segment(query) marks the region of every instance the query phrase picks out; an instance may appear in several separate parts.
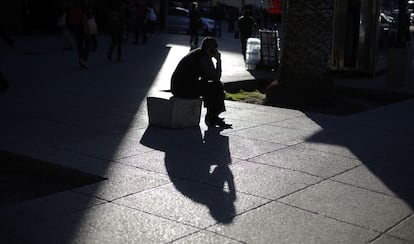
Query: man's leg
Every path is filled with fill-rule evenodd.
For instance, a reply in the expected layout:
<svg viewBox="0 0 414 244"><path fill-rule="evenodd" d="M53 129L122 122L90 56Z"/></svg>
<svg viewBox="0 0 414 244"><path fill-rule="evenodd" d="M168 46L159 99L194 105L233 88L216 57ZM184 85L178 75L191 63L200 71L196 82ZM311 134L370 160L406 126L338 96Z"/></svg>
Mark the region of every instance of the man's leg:
<svg viewBox="0 0 414 244"><path fill-rule="evenodd" d="M243 34L240 34L241 47L243 56L244 58L244 60L246 60L246 56L247 42L248 36Z"/></svg>
<svg viewBox="0 0 414 244"><path fill-rule="evenodd" d="M208 82L206 86L205 92L203 95L204 104L207 110L205 118L205 123L209 126L214 126L219 125L217 126L229 128L232 126L230 124L226 124L222 118L219 118L219 114L225 111L224 96L224 91L223 86L221 82Z"/></svg>

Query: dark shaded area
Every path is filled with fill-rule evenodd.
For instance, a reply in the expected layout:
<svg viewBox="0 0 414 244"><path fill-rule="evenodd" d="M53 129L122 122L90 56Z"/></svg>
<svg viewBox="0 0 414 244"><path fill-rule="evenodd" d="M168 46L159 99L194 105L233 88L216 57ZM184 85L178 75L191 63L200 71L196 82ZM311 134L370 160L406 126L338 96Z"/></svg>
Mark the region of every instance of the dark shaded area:
<svg viewBox="0 0 414 244"><path fill-rule="evenodd" d="M327 135L325 131L317 133L307 139L308 142L325 144L330 145L337 145L345 148L358 158L372 175L371 179L369 175L354 173L354 178L349 178L348 181L357 180L351 184L388 195L393 195L403 200L412 208L414 207L414 186L413 182L414 166L411 153L413 148L408 142L411 135L409 131L399 131L398 123L400 116L405 116L408 120L412 120L410 115L405 115L404 111L398 111L395 113L391 112L386 112L392 117L388 118L378 117L379 124L383 123L388 124L387 120L395 120L395 129L391 130L378 130L378 124L373 125L367 124L358 128L349 129L333 134ZM306 113L306 116L314 121L323 128L329 128L331 124L316 114L312 113ZM372 181L374 176L385 186L383 187L375 188ZM405 112L410 113L408 106ZM364 179L365 175L369 179ZM390 190L385 192L384 189Z"/></svg>
<svg viewBox="0 0 414 244"><path fill-rule="evenodd" d="M343 87L337 86L332 88L332 96L327 99L320 100L316 93L312 93L315 97L314 99L310 98L311 101L307 103L298 103L299 100L295 95L290 92L284 93L283 87L280 91L280 102L273 104L264 100L262 104L271 106L287 108L300 110L306 112L312 112L340 116L347 116L356 113L365 111L394 103L400 102L414 97L412 94L395 92L383 90L363 88L353 87ZM268 79L262 79L258 80L226 83L224 85L226 92L235 93L241 90L248 91L252 91L257 90L264 94L271 81Z"/></svg>
<svg viewBox="0 0 414 244"><path fill-rule="evenodd" d="M105 178L61 166L43 161L3 151L0 151L1 170L0 175L0 206L10 205L48 195L101 181L105 179Z"/></svg>
<svg viewBox="0 0 414 244"><path fill-rule="evenodd" d="M212 217L220 223L231 223L236 213L234 203L236 199L236 191L233 179L233 174L228 166L231 162L228 137L220 134L220 129L216 128L210 128L204 132L204 138L202 135L199 127L185 129L171 130L163 129L155 127L148 127L140 142L144 145L165 152L165 166L171 181L179 192L193 201L203 204L208 208Z"/></svg>

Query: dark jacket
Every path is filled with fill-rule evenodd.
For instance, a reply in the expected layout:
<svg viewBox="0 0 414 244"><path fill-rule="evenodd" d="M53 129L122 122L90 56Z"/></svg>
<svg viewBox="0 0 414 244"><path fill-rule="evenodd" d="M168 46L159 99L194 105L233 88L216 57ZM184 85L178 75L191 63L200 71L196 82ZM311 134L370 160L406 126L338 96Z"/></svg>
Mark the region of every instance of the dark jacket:
<svg viewBox="0 0 414 244"><path fill-rule="evenodd" d="M179 97L192 98L196 98L204 95L206 87L206 83L209 81L214 81L219 82L221 77L221 64L216 68L213 63L211 59L205 51L199 48L194 50L181 59L174 72L171 79L171 90L174 95Z"/></svg>
<svg viewBox="0 0 414 244"><path fill-rule="evenodd" d="M248 15L244 15L239 18L237 22L237 26L239 30L240 34L250 36L252 35L254 29L257 28L257 25L255 21L252 17Z"/></svg>

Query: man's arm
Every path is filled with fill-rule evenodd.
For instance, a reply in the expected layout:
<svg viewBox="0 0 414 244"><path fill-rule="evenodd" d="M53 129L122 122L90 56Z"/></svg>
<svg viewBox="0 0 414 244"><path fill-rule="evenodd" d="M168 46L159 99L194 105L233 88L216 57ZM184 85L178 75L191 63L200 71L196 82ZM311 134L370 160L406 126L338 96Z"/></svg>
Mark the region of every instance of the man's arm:
<svg viewBox="0 0 414 244"><path fill-rule="evenodd" d="M200 62L201 68L203 74L201 79L205 79L215 81L220 81L221 77L222 68L221 67L221 57L220 53L216 52L218 53L213 57L216 59L216 66L214 66L212 59L207 56L203 56Z"/></svg>

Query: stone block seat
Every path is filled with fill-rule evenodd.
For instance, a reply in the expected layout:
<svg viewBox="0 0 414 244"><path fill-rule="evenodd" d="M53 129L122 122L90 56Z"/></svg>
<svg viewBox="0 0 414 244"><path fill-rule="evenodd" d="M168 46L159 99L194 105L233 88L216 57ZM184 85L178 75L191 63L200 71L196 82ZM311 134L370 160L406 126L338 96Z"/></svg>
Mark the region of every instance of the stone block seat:
<svg viewBox="0 0 414 244"><path fill-rule="evenodd" d="M149 120L149 125L154 126L166 128L185 128L199 126L200 121L202 100L201 98L191 99L181 98L170 95L166 96L151 96L147 97L147 105Z"/></svg>

